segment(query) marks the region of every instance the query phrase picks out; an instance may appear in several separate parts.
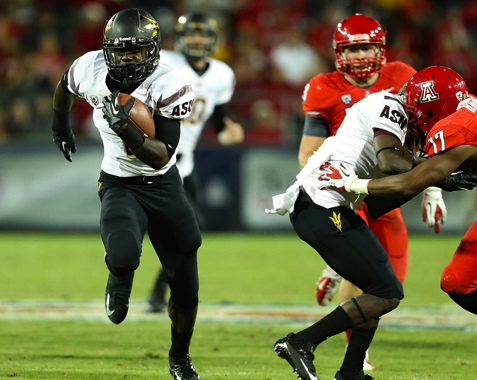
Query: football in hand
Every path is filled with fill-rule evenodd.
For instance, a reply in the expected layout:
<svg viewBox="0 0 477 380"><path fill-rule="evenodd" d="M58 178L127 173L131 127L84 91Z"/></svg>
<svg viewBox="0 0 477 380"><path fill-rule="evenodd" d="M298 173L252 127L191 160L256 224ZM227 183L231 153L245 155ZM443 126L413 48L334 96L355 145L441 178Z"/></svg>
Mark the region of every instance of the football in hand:
<svg viewBox="0 0 477 380"><path fill-rule="evenodd" d="M130 112L130 116L129 117L130 123L135 129L151 138L155 138L155 133L156 131L153 117L151 112L147 105L143 103L143 102L136 98L135 103L133 107ZM121 105L125 105L132 96L124 93L120 93L118 97L118 103Z"/></svg>

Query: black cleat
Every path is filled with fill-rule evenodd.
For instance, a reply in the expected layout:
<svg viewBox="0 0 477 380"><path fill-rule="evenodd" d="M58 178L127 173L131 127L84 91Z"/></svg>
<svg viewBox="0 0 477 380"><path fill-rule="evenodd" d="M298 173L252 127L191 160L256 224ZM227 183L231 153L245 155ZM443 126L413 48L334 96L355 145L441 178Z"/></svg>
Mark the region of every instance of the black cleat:
<svg viewBox="0 0 477 380"><path fill-rule="evenodd" d="M108 279L106 288L105 305L106 314L112 323L118 324L122 322L127 316L129 305L129 299L133 283L134 271L124 277L117 277L110 273Z"/></svg>
<svg viewBox="0 0 477 380"><path fill-rule="evenodd" d="M190 357L188 353L185 356L180 358L176 357L169 356L169 370L171 375L173 376L174 380L200 380L200 377L195 370Z"/></svg>
<svg viewBox="0 0 477 380"><path fill-rule="evenodd" d="M341 375L339 371L335 374L335 375L333 380L373 380L375 379L371 376L367 374L364 374L362 370L357 376L356 376L350 379L346 379Z"/></svg>
<svg viewBox="0 0 477 380"><path fill-rule="evenodd" d="M313 347L311 343L303 343L292 341L294 334L290 333L276 342L273 349L279 357L286 360L290 365L292 367L298 378L305 380L319 380L314 364L313 365L314 356L312 352Z"/></svg>

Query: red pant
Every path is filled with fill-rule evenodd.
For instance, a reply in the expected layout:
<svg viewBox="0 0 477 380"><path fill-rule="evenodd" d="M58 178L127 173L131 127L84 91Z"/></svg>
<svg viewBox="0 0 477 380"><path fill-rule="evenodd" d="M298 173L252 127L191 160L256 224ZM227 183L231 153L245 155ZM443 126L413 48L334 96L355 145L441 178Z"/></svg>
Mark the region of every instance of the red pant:
<svg viewBox="0 0 477 380"><path fill-rule="evenodd" d="M406 276L408 264L408 232L403 219L400 209L393 210L385 214L378 218L371 218L364 203L363 203L356 212L362 217L378 238L387 253L395 273L400 282L403 283Z"/></svg>
<svg viewBox="0 0 477 380"><path fill-rule="evenodd" d="M471 293L477 289L477 220L468 230L465 234L452 258L448 264L444 269L441 279L441 288L445 293L466 294Z"/></svg>

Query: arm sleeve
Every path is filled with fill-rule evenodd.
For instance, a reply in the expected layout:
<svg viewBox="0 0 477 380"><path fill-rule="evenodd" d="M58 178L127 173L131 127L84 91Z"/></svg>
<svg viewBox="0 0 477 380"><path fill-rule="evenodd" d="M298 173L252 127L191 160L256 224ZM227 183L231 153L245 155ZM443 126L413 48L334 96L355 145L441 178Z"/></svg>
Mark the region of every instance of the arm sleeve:
<svg viewBox="0 0 477 380"><path fill-rule="evenodd" d="M63 75L60 82L61 84L62 89L67 93L71 93L71 92L68 88L68 80L69 68Z"/></svg>
<svg viewBox="0 0 477 380"><path fill-rule="evenodd" d="M305 115L305 122L304 124L303 135L306 135L318 137L329 137L328 130L328 122L324 117L315 118Z"/></svg>
<svg viewBox="0 0 477 380"><path fill-rule="evenodd" d="M173 155L178 145L180 137L180 119L173 119L165 117L158 115L154 116L154 120L156 127L156 134L155 138L162 141L165 145L168 152L169 158Z"/></svg>
<svg viewBox="0 0 477 380"><path fill-rule="evenodd" d="M213 113L210 119L211 119L215 128L216 132L219 132L223 130L225 125L223 121L225 117L230 117L230 111L229 113L228 103L217 105L216 105L214 109Z"/></svg>

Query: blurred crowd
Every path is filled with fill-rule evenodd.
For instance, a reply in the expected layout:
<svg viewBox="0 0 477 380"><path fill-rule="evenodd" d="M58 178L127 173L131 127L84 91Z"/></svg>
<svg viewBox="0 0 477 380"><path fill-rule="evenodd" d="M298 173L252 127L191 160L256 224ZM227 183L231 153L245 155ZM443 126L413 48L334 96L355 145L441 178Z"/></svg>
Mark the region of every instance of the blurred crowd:
<svg viewBox="0 0 477 380"><path fill-rule="evenodd" d="M246 143L257 145L289 145L298 143L302 127L301 94L307 81L318 73L334 70L334 55L331 44L334 28L341 19L353 13L364 13L377 19L387 31L387 61L399 60L409 63L417 69L436 64L451 67L464 77L472 93L477 93L477 0L285 0L20 0L0 0L0 135L0 144L19 139L35 138L48 139L50 135L52 93L60 78L75 58L88 51L102 48L102 30L106 19L119 10L130 7L144 8L156 17L161 27L163 49L172 49L174 40L174 26L179 15L198 10L207 12L218 19L222 33L216 57L227 62L236 72L237 86L231 105L234 116L246 128ZM72 111L72 126L78 138L97 140L97 134L92 126L90 106L83 102L76 102ZM204 143L215 141L209 132L203 136Z"/></svg>

